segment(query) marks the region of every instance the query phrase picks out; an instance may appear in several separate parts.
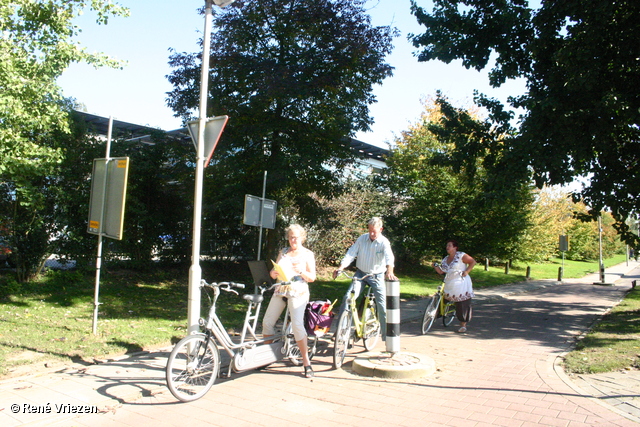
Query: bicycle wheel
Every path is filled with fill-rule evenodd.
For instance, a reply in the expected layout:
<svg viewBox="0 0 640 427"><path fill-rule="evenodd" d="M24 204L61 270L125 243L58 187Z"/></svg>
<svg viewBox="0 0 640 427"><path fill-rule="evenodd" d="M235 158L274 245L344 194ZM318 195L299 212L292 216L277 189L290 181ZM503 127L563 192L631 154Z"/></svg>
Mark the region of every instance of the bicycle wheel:
<svg viewBox="0 0 640 427"><path fill-rule="evenodd" d="M422 334L426 334L430 329L437 315L437 312L439 308L441 295L436 293L429 301L425 310L424 315L422 321L422 325L421 330Z"/></svg>
<svg viewBox="0 0 640 427"><path fill-rule="evenodd" d="M380 334L380 323L378 319L376 314L374 302L371 299L369 302L369 307L366 308L364 316L364 325L363 336L364 346L367 351L370 351L374 349L378 341Z"/></svg>
<svg viewBox="0 0 640 427"><path fill-rule="evenodd" d="M298 345L293 334L290 322L286 330L286 356L290 361L293 365L298 366L303 363L302 359L302 355ZM308 353L309 360L311 360L315 354L316 348L316 338L315 336L310 344L308 337L307 339Z"/></svg>
<svg viewBox="0 0 640 427"><path fill-rule="evenodd" d="M218 376L220 361L219 350L212 339L207 342L206 336L202 334L189 335L176 344L169 357L166 368L166 379L168 387L174 397L183 402L195 401L205 395L213 385Z"/></svg>
<svg viewBox="0 0 640 427"><path fill-rule="evenodd" d="M455 317L455 313L456 311L455 307L455 303L447 301L446 300L444 309L445 311L443 318L442 316L443 323L445 327L450 325L453 321Z"/></svg>
<svg viewBox="0 0 640 427"><path fill-rule="evenodd" d="M337 369L342 366L348 347L351 338L352 320L352 313L347 308L340 316L334 339L335 339L334 343L333 366Z"/></svg>

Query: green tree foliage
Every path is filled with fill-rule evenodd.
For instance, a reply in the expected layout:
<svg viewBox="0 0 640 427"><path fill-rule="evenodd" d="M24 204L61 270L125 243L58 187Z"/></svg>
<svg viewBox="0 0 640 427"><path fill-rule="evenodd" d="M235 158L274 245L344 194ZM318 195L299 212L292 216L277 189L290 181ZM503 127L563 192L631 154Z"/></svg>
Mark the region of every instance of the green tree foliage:
<svg viewBox="0 0 640 427"><path fill-rule="evenodd" d="M345 138L368 128L372 122L368 107L376 101L371 89L392 74L392 67L384 61L391 48L395 30L389 27L373 27L364 7L367 0L262 0L258 1L237 1L232 6L216 11L212 36L208 116L227 114L231 118L214 156L214 164L207 168L206 198L204 226L219 233L232 233L239 241L246 231L239 226L244 194L261 194L263 171L268 171L267 197L277 200L280 208L296 206L303 218L312 219L319 210L313 195L329 197L338 185L342 169L353 157ZM175 89L169 93L168 102L177 115L186 119L193 116L198 106L201 53L173 53L170 63L174 70L168 77ZM272 243L283 231L269 232L269 239Z"/></svg>
<svg viewBox="0 0 640 427"><path fill-rule="evenodd" d="M129 259L136 267L145 267L153 259L176 261L188 259L191 232L193 181L193 165L186 160L192 156L193 150L191 143L171 137L160 131L152 132L151 141L142 143L131 139L129 132L114 127L111 148L111 157L130 157L123 240L104 239L103 259L107 262L117 259ZM60 131L52 132L50 137L39 142L44 146L60 151L62 160L47 176L37 181L32 179L33 191L39 194L37 209L29 209L11 199L0 202L1 209L16 209L11 218L11 223L17 237L14 241L17 246L12 256L18 265L18 278L22 281L28 280L39 269L45 257L53 252L65 260L73 260L80 266L92 266L95 261L97 237L87 231L93 160L105 156L106 141L89 126L82 116L73 113L68 133ZM12 194L11 190L1 194Z"/></svg>
<svg viewBox="0 0 640 427"><path fill-rule="evenodd" d="M558 255L559 235L570 235L571 240L574 236L568 232L576 221L574 217L575 206L567 192L553 187L544 187L543 189L536 191L530 215L530 226L526 229L521 237L516 259L520 261L539 263L546 261Z"/></svg>
<svg viewBox="0 0 640 427"><path fill-rule="evenodd" d="M34 249L40 256L56 253L66 260L74 260L80 265L84 265L95 256L96 239L87 233L87 224L91 185L90 187L93 159L105 157L105 141L91 134L84 120L72 113L68 132L55 131L47 141L47 146L61 153L61 162L48 175L47 193L52 209L48 216L47 227L49 231L46 245ZM20 223L22 217L18 217L15 223ZM38 217L42 212L34 212Z"/></svg>
<svg viewBox="0 0 640 427"><path fill-rule="evenodd" d="M85 62L98 66L118 67L119 63L102 54L88 53L73 40L80 30L72 20L86 9L96 11L98 24L106 24L109 16L126 15L129 11L107 0L54 0L44 1L22 0L0 0L0 195L2 213L7 219L8 240L18 267L18 280L27 280L35 273L41 263L56 230L52 226L51 216L57 208L53 195L56 191L52 177L63 158L63 152L50 141L56 131L69 132L68 118L69 104L63 99L56 80L72 62Z"/></svg>
<svg viewBox="0 0 640 427"><path fill-rule="evenodd" d="M527 84L526 94L509 99L512 107L524 109L517 132L505 140L505 145L489 147L480 140L458 148L473 157L480 147L503 153L493 167L497 171L505 171L515 178L529 179L523 171L530 169L537 184L565 184L577 177L587 177L591 183L574 196L590 207L589 214L593 220L605 207L612 212L616 228L627 242L638 246L638 237L630 232L625 220L640 209L640 182L638 178L640 135L640 99L637 88L640 83L640 3L632 0L591 0L543 1L536 10L523 0L434 0L432 13L428 13L412 0L412 12L426 29L424 33L410 37L415 46L422 49L418 61L439 60L447 62L460 59L465 67L482 70L495 58L489 81L495 88L510 79L523 78ZM478 95L477 101L491 110L491 122L505 131L514 115L497 101Z"/></svg>
<svg viewBox="0 0 640 427"><path fill-rule="evenodd" d="M509 188L509 193L503 193L482 166L483 153L478 153L478 161L472 165L460 163L456 157L454 140L461 134L449 127L452 114L456 117L456 123L464 123L468 128L481 127L482 123L473 117L471 113L462 109L454 109L448 104L443 104L449 109L442 109L442 103L427 103L421 120L401 134L388 161L387 181L389 186L402 204L402 209L395 219L395 235L401 235L406 255L415 260L442 255L445 239L456 238L472 256L511 259L517 254L519 242L527 228L532 195L529 186L523 184L518 188ZM482 132L474 134L480 138Z"/></svg>
<svg viewBox="0 0 640 427"><path fill-rule="evenodd" d="M347 250L361 234L367 232L367 223L370 218L376 216L383 218L386 236L389 237L386 219L394 213L389 208L391 202L389 194L381 189L376 183L376 177L371 175L367 177L352 176L345 183L345 192L331 198L321 198L317 201L323 209L323 214L314 221L308 225L308 246L314 251L318 265L331 266L336 267L345 254Z"/></svg>
<svg viewBox="0 0 640 427"><path fill-rule="evenodd" d="M586 205L581 202L573 202L569 192L557 187L546 187L534 193L536 194L530 218L530 226L522 236L516 259L520 261L539 263L560 256L559 247L559 235L567 235L569 239L569 249L565 254L566 258L579 261L590 261L597 260L599 256L599 237L597 221L584 221L579 218L587 213ZM613 226L615 221L610 213L602 211L602 226L603 256L607 258L624 251L624 246Z"/></svg>
<svg viewBox="0 0 640 427"><path fill-rule="evenodd" d="M573 219L567 232L570 239L569 250L565 253L568 259L584 261L591 261L599 259L600 250L599 245L599 241L600 237L598 229L598 223L596 220L588 222L582 221L578 219ZM601 222L602 226L602 252L605 259L619 253L624 253L625 247L614 227L615 221L609 212L602 212ZM577 216L586 213L587 209L585 205L581 203L574 204L574 211Z"/></svg>
<svg viewBox="0 0 640 427"><path fill-rule="evenodd" d="M84 9L89 8L97 12L97 22L106 25L109 15L126 15L127 10L106 0L54 0L44 1L22 0L1 0L0 5L0 128L0 174L14 176L42 167L46 172L50 162L59 160L59 153L37 143L33 138L54 129L68 129L66 122L67 115L60 89L55 81L72 62L85 62L98 66L119 66L119 63L102 54L88 53L73 40L80 30L73 23L73 18L82 13Z"/></svg>
<svg viewBox="0 0 640 427"><path fill-rule="evenodd" d="M152 132L150 144L122 138L112 145L112 156L121 157L129 157L130 161L123 240L111 242L111 250L118 255L123 254L132 261L143 267L156 257L162 260L175 261L185 261L190 253L193 211L194 176L192 165L186 159L192 158L194 150L190 141L181 141L170 137L161 131Z"/></svg>

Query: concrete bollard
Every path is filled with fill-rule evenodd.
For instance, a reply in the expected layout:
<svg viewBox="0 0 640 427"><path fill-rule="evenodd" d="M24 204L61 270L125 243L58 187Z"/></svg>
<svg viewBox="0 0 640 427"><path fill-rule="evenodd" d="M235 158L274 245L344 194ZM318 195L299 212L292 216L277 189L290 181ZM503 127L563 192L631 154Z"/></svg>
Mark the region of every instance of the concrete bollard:
<svg viewBox="0 0 640 427"><path fill-rule="evenodd" d="M386 331L386 351L393 354L400 352L400 326L401 322L400 311L400 286L398 281L386 281L386 308L387 306L386 315L387 326Z"/></svg>
<svg viewBox="0 0 640 427"><path fill-rule="evenodd" d="M489 259L487 258L485 258L485 265L484 270L487 271L489 270Z"/></svg>

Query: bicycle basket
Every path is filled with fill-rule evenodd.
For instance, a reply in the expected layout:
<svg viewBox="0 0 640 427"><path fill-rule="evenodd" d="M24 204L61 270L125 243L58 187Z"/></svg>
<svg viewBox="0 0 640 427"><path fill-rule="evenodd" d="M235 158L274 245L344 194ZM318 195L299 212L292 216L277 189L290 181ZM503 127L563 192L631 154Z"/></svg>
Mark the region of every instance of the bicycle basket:
<svg viewBox="0 0 640 427"><path fill-rule="evenodd" d="M313 301L308 303L305 310L304 323L308 335L312 336L314 335L318 337L322 336L329 331L334 314L331 310L335 302L333 304L328 300L323 300L319 301Z"/></svg>

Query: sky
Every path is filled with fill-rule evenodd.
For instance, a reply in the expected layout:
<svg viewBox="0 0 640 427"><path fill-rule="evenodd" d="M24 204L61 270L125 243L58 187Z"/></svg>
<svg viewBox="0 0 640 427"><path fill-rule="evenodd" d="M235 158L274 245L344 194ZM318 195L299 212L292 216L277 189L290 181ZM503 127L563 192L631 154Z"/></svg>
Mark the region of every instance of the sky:
<svg viewBox="0 0 640 427"><path fill-rule="evenodd" d="M103 52L128 63L122 70L97 69L85 64L74 64L57 80L65 96L75 98L90 113L131 123L169 130L181 128L181 122L166 104L166 93L173 89L166 77L172 71L168 63L171 48L179 52L200 52L198 43L204 28L204 17L197 12L204 4L204 0L117 0L118 3L129 8L132 16L110 18L107 26L95 24L95 15L88 13L75 21L82 31L78 40L90 52ZM466 70L459 61L446 64L438 61L418 62L414 54L416 50L407 39L407 35L423 33L423 29L410 12L410 0L370 0L367 5L374 26L391 25L399 29L401 35L394 40L395 49L386 60L395 68L393 77L385 79L383 84L375 87L374 92L378 102L370 106L370 113L375 122L370 132L356 134L356 138L364 142L385 148L412 123L418 120L423 109L421 101L427 97L435 97L436 91L441 90L455 106L471 106L474 89L505 102L508 95L520 95L525 88L522 82L511 82L498 89L489 87L487 71ZM432 6L430 0L417 0L419 5L430 11Z"/></svg>

